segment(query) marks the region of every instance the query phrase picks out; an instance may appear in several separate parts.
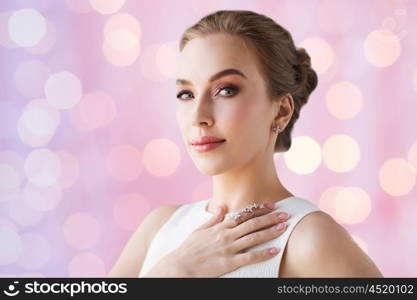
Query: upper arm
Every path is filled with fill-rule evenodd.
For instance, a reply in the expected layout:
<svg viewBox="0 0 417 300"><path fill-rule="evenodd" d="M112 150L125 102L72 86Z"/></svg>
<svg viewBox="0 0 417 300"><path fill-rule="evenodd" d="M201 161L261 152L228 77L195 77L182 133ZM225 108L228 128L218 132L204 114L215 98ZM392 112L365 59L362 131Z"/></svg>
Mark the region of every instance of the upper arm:
<svg viewBox="0 0 417 300"><path fill-rule="evenodd" d="M286 256L286 269L291 271L288 277L383 277L382 274L370 258L354 241L346 230L341 226L329 215L322 211L318 211L306 215L297 225L292 232L288 241Z"/></svg>
<svg viewBox="0 0 417 300"><path fill-rule="evenodd" d="M150 242L161 227L175 211L180 205L163 205L151 211L142 221L136 230L132 235L123 249L119 257L111 270L107 275L107 277L137 277L143 264Z"/></svg>

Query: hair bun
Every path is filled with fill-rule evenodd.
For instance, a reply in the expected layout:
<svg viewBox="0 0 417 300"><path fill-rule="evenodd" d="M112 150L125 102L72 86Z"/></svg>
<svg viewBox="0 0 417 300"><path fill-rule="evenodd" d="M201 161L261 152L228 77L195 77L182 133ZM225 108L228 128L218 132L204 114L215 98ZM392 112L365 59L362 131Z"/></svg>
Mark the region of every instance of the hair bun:
<svg viewBox="0 0 417 300"><path fill-rule="evenodd" d="M301 98L307 98L310 93L315 89L318 83L318 77L316 72L312 69L311 64L311 57L304 48L297 48L296 51L297 60L298 64L295 68L296 72L296 80L300 86L301 94L305 94Z"/></svg>
<svg viewBox="0 0 417 300"><path fill-rule="evenodd" d="M294 68L296 72L296 82L301 83L305 81L306 79L307 74L307 70L311 67L311 61L310 57L304 48L298 48L296 51L297 63L294 67Z"/></svg>
<svg viewBox="0 0 417 300"><path fill-rule="evenodd" d="M297 61L300 66L305 67L311 67L311 59L309 55L305 49L306 48L298 48L296 51L297 57Z"/></svg>

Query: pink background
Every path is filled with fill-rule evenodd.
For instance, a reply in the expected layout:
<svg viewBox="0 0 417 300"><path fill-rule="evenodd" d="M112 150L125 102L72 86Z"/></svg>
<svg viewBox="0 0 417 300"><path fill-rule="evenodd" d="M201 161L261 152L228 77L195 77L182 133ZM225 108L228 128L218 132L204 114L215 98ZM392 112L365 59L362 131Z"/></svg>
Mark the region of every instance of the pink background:
<svg viewBox="0 0 417 300"><path fill-rule="evenodd" d="M209 13L219 9L245 9L266 14L290 31L297 46L305 47L312 57L313 67L319 75L319 84L302 110L293 132L293 146L289 152L275 155L277 170L284 185L293 193L317 204L339 222L376 263L386 277L417 277L417 188L417 120L417 3L413 1L194 1L73 0L13 1L0 2L0 276L33 276L62 277L105 276L136 227L150 210L167 203L186 203L203 200L211 196L211 178L200 174L188 156L175 119L176 98L174 84L179 39L184 30Z"/></svg>

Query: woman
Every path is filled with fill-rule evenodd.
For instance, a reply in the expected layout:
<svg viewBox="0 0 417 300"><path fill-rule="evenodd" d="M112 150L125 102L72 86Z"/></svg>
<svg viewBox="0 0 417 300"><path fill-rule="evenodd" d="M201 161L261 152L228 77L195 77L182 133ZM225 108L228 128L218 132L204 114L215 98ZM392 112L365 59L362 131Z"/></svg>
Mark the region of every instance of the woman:
<svg viewBox="0 0 417 300"><path fill-rule="evenodd" d="M140 269L139 277L373 277L382 277L381 273L372 261L351 238L347 231L314 204L290 193L281 183L276 172L273 158L274 152L286 152L291 147L291 132L302 108L319 81L305 49L297 49L289 32L266 16L249 11L233 11L221 10L202 18L198 23L186 30L180 42L181 55L178 65L177 94L177 119L187 151L200 172L213 177L213 196L205 200L184 205L163 206L150 213L144 220L128 243L109 276L137 276ZM278 208L290 214L282 220L270 213ZM288 227L277 231L274 225L286 221ZM235 214L252 203L240 216ZM270 254L268 250L275 247L279 252ZM274 204L267 209L267 203ZM220 212L214 212L220 206Z"/></svg>

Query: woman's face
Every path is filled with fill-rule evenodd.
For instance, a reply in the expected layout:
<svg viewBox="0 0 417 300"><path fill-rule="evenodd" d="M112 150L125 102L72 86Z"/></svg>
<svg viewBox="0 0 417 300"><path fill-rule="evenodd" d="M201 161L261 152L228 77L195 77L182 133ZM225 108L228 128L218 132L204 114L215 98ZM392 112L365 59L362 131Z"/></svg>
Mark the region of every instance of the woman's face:
<svg viewBox="0 0 417 300"><path fill-rule="evenodd" d="M243 42L239 38L221 34L214 34L201 38L191 39L180 54L177 71L177 95L176 118L187 150L198 169L204 174L213 176L232 169L245 166L249 163L263 163L266 156L273 152L276 136L271 130L277 108L267 97L265 83L257 67L254 55L250 50L243 46ZM192 140L201 136L214 136L227 141L211 151L203 152L196 151L191 144ZM216 76L220 71L234 69L241 73L230 72L223 76Z"/></svg>

